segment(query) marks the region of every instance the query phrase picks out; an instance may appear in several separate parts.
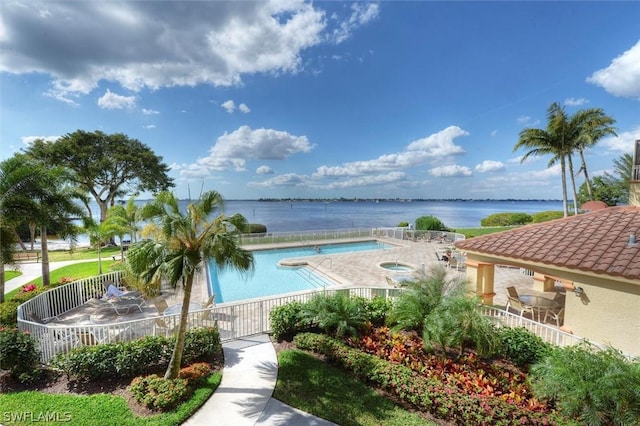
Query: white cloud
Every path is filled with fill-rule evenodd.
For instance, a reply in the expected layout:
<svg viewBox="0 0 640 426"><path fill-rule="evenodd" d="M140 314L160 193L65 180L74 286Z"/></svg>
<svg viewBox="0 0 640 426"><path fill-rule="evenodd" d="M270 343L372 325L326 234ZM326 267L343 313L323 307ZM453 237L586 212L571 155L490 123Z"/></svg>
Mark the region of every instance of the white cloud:
<svg viewBox="0 0 640 426"><path fill-rule="evenodd" d="M478 172L484 173L488 173L497 172L505 170L505 164L499 161L489 160L485 160L481 163L476 165L474 169Z"/></svg>
<svg viewBox="0 0 640 426"><path fill-rule="evenodd" d="M351 8L351 14L349 18L341 23L333 32L333 41L338 45L350 37L353 31L359 27L375 19L379 14L379 5L374 3L365 4L361 3L352 3Z"/></svg>
<svg viewBox="0 0 640 426"><path fill-rule="evenodd" d="M238 109L243 113L249 113L251 111L249 107L246 104L242 103L238 106Z"/></svg>
<svg viewBox="0 0 640 426"><path fill-rule="evenodd" d="M449 156L462 154L465 152L463 148L454 144L454 139L461 136L466 136L470 134L456 126L451 126L439 132L418 140L409 143L403 152L382 155L375 159L343 163L339 166L320 166L313 175L314 178L326 177L355 176L360 176L368 174L375 174L414 167L441 160Z"/></svg>
<svg viewBox="0 0 640 426"><path fill-rule="evenodd" d="M490 134L491 137L494 137L498 135L498 130L493 130Z"/></svg>
<svg viewBox="0 0 640 426"><path fill-rule="evenodd" d="M446 177L469 176L473 175L471 169L465 166L455 165L447 165L443 166L440 166L430 169L429 172L432 176L439 177Z"/></svg>
<svg viewBox="0 0 640 426"><path fill-rule="evenodd" d="M334 43L350 37L357 28L373 20L380 12L377 4L354 3L345 15L329 21L321 5L301 0L280 0L253 2L240 1L236 2L203 1L195 2L53 2L46 0L32 0L3 4L0 45L3 54L0 58L0 72L15 74L39 73L51 77L51 89L45 94L74 105L76 97L90 93L102 81L116 82L123 88L135 92L148 88L154 90L162 87L207 85L228 86L240 84L244 74L268 73L277 74L299 72L303 67L303 55L306 49L324 43Z"/></svg>
<svg viewBox="0 0 640 426"><path fill-rule="evenodd" d="M635 145L635 141L640 139L640 126L630 131L624 132L615 137L608 137L602 140L601 144L606 147L608 151L623 153L633 153Z"/></svg>
<svg viewBox="0 0 640 426"><path fill-rule="evenodd" d="M30 145L36 140L43 140L47 142L55 142L58 138L59 140L60 136L23 136L25 137L21 137L21 142L25 145L29 146Z"/></svg>
<svg viewBox="0 0 640 426"><path fill-rule="evenodd" d="M325 186L324 189L342 189L354 187L358 187L387 184L394 183L406 180L406 174L402 172L390 172L383 174L371 175L355 177L337 182L332 182Z"/></svg>
<svg viewBox="0 0 640 426"><path fill-rule="evenodd" d="M248 186L259 187L276 187L303 186L306 184L307 178L303 176L292 173L288 174L285 174L273 177L262 182L249 182Z"/></svg>
<svg viewBox="0 0 640 426"><path fill-rule="evenodd" d="M564 100L564 105L569 106L581 106L589 103L589 100L588 100L584 98L568 98Z"/></svg>
<svg viewBox="0 0 640 426"><path fill-rule="evenodd" d="M554 177L559 177L561 174L561 167L559 163L555 165L542 170L532 171L525 173L523 179L529 181L534 182L538 184L540 180L548 179Z"/></svg>
<svg viewBox="0 0 640 426"><path fill-rule="evenodd" d="M235 102L232 100L228 100L221 104L221 107L226 110L227 113L232 113L235 111L236 105L235 107Z"/></svg>
<svg viewBox="0 0 640 426"><path fill-rule="evenodd" d="M613 59L610 65L593 73L586 81L604 88L608 92L616 96L629 97L640 99L640 40L635 45L621 55Z"/></svg>
<svg viewBox="0 0 640 426"><path fill-rule="evenodd" d="M516 120L517 123L526 127L532 127L536 126L540 124L540 120L533 120L531 116L521 115L523 116L519 116Z"/></svg>
<svg viewBox="0 0 640 426"><path fill-rule="evenodd" d="M152 125L147 125L143 127L146 129L152 129L156 128L156 125L150 124Z"/></svg>
<svg viewBox="0 0 640 426"><path fill-rule="evenodd" d="M274 174L274 172L272 168L263 165L257 168L256 171L257 174Z"/></svg>
<svg viewBox="0 0 640 426"><path fill-rule="evenodd" d="M105 109L130 109L135 107L136 101L136 96L125 96L119 95L107 90L103 96L99 98L97 103L100 108Z"/></svg>
<svg viewBox="0 0 640 426"><path fill-rule="evenodd" d="M140 111L145 115L155 115L160 114L160 112L155 110L150 109L146 109L144 108Z"/></svg>
<svg viewBox="0 0 640 426"><path fill-rule="evenodd" d="M223 171L231 169L237 171L246 171L247 160L283 160L297 153L309 153L315 146L310 144L306 136L296 136L284 131L263 128L254 130L247 126L242 126L232 133L226 133L218 138L216 142L210 150L210 154L206 157L200 158L193 164L186 166L180 173L185 175L208 176L215 171Z"/></svg>

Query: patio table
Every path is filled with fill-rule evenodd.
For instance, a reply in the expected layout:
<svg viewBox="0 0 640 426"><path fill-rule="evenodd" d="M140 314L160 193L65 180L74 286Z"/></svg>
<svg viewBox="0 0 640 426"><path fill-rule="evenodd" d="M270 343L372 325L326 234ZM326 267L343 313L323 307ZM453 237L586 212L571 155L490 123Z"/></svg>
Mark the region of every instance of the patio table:
<svg viewBox="0 0 640 426"><path fill-rule="evenodd" d="M541 316L543 312L546 313L546 311L556 309L561 305L558 302L552 299L542 296L524 294L519 296L519 300L524 304L528 305L532 307L536 313L537 321L540 321Z"/></svg>

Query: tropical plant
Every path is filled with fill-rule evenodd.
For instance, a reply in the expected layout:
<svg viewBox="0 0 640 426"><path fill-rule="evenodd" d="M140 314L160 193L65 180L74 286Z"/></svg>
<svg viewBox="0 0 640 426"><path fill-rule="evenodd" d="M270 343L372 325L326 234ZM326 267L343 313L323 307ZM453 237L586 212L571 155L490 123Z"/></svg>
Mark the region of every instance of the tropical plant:
<svg viewBox="0 0 640 426"><path fill-rule="evenodd" d="M549 399L554 402L564 415L578 419L581 424L596 425L638 425L640 417L640 362L629 362L620 352L612 348L601 350L586 343L579 345L554 348L543 361L532 366L530 375L533 391L536 397Z"/></svg>
<svg viewBox="0 0 640 426"><path fill-rule="evenodd" d="M29 188L38 184L38 177L24 156L15 156L0 163L0 215L1 219L0 224L0 303L4 302L4 296L5 278L4 265L13 263L13 256L15 252L15 245L19 239L15 229L29 211L33 202L29 197L25 197L25 193L30 192Z"/></svg>
<svg viewBox="0 0 640 426"><path fill-rule="evenodd" d="M581 124L580 133L574 146L580 157L581 166L578 172L583 171L585 178L585 182L590 201L594 199L584 153L585 150L592 147L602 138L609 135L616 136L614 125L616 120L605 114L601 108L592 108L585 110L580 110L574 115L574 120Z"/></svg>
<svg viewBox="0 0 640 426"><path fill-rule="evenodd" d="M139 213L140 207L136 205L134 197L131 197L124 206L122 205L115 205L108 209L107 221L111 218L119 218L118 223L124 226L125 230L124 234L128 234L131 238L132 243L137 241L139 229L138 225L139 219Z"/></svg>
<svg viewBox="0 0 640 426"><path fill-rule="evenodd" d="M568 166L571 179L573 199L577 201L577 193L572 156L575 152L579 152L582 160L582 167L580 171L586 171L586 165L583 154L584 150L594 144L601 138L608 134L615 134L611 125L614 121L603 113L601 109L592 109L579 111L573 115L568 115L563 107L558 103L554 101L547 110L547 125L546 129L525 128L520 132L519 139L514 147L514 151L523 148L528 150L521 158L522 163L531 156L550 155L549 167L560 162L562 185L563 207L564 215L568 217L567 170ZM578 214L578 205L574 202L574 213Z"/></svg>
<svg viewBox="0 0 640 426"><path fill-rule="evenodd" d="M40 161L65 167L72 172L70 176L72 182L93 196L100 209L100 222L106 220L108 207L112 205L116 197L138 192L166 190L174 185L172 179L167 174L169 167L148 146L137 140L120 133L108 135L100 131L90 132L79 130L63 136L54 142L48 142L44 140L36 140L24 152L29 156ZM89 212L88 216L92 216L88 203L84 203Z"/></svg>
<svg viewBox="0 0 640 426"><path fill-rule="evenodd" d="M236 236L246 230L247 220L240 214L229 216L222 214L223 198L217 191L210 191L202 194L200 199L188 205L185 212L181 211L178 199L170 192L161 192L141 209L141 217L154 223L161 232L162 238L157 240L147 240L133 244L129 250L127 260L133 273L145 282L158 282L163 279L175 287L181 281L184 295L176 341L169 365L164 377L170 379L178 377L184 349L188 310L195 273L203 262L212 261L221 269L232 267L243 273L252 272L254 263L252 253L241 248L238 244Z"/></svg>
<svg viewBox="0 0 640 426"><path fill-rule="evenodd" d="M604 202L609 206L614 206L628 199L628 187L626 193L624 191L615 179L608 179L613 177L605 175L593 177L589 185L588 186L586 180L580 187L578 193L578 200L581 205L588 201L592 200L596 200ZM591 188L591 194L589 194L589 188Z"/></svg>
<svg viewBox="0 0 640 426"><path fill-rule="evenodd" d="M78 193L75 188L69 185L68 175L64 168L47 165L34 161L18 153L8 164L9 168L13 167L13 174L2 176L5 180L1 186L9 188L3 201L2 213L6 215L8 226L14 227L21 223L29 223L39 227L41 238L41 260L43 285L48 285L50 281L48 247L48 231L53 228L60 237L74 239L79 232L72 220L82 216L83 210L73 200L82 199L82 194ZM22 183L12 187L22 176ZM16 240L9 235L10 241Z"/></svg>
<svg viewBox="0 0 640 426"><path fill-rule="evenodd" d="M458 295L451 297L445 297L442 303L435 308L428 316L424 329L423 338L426 349L434 350L433 343L437 343L444 351L450 348L457 348L459 356L463 354L466 347L472 346L480 356L487 357L495 354L501 346L501 341L497 330L486 315L481 312L478 298Z"/></svg>
<svg viewBox="0 0 640 426"><path fill-rule="evenodd" d="M457 275L453 277L448 276L447 271L443 265L437 265L428 269L427 274L414 282L408 282L406 290L397 297L387 318L387 322L392 325L394 330L413 330L421 334L424 329L428 317L443 301L446 296L458 295L464 292L466 284L465 280Z"/></svg>
<svg viewBox="0 0 640 426"><path fill-rule="evenodd" d="M300 313L303 323L309 323L314 324L323 329L326 334L331 334L338 337L358 335L358 330L364 325L366 318L366 314L363 304L356 300L351 299L348 295L338 293L334 295L317 294L309 302L304 305Z"/></svg>

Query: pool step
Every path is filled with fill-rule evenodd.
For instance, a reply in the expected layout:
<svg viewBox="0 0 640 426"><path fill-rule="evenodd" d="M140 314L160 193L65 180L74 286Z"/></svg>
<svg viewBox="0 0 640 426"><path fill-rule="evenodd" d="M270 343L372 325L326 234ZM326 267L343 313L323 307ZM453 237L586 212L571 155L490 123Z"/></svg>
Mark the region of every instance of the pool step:
<svg viewBox="0 0 640 426"><path fill-rule="evenodd" d="M325 288L326 286L330 286L334 284L331 280L318 274L313 272L307 267L295 269L295 273L307 282L314 288Z"/></svg>

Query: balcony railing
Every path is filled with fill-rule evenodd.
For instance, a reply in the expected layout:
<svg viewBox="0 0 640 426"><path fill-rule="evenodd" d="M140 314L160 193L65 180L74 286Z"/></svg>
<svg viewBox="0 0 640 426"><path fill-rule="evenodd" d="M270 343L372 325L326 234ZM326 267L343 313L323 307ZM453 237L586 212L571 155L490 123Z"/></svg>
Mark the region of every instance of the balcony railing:
<svg viewBox="0 0 640 426"><path fill-rule="evenodd" d="M634 165L632 171L632 176L631 180L634 181L640 181L640 165Z"/></svg>

